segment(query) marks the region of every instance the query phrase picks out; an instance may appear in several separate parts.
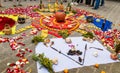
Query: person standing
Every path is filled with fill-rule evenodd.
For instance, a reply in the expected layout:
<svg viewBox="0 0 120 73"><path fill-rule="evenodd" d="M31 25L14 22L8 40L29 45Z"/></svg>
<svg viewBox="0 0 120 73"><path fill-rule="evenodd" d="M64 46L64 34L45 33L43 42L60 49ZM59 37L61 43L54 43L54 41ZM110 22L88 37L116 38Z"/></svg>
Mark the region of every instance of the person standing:
<svg viewBox="0 0 120 73"><path fill-rule="evenodd" d="M101 0L101 2L100 6L103 6L104 4L104 0Z"/></svg>
<svg viewBox="0 0 120 73"><path fill-rule="evenodd" d="M95 5L93 9L98 9L99 8L100 0L95 0Z"/></svg>
<svg viewBox="0 0 120 73"><path fill-rule="evenodd" d="M86 5L90 5L91 4L91 0L86 0L85 3Z"/></svg>

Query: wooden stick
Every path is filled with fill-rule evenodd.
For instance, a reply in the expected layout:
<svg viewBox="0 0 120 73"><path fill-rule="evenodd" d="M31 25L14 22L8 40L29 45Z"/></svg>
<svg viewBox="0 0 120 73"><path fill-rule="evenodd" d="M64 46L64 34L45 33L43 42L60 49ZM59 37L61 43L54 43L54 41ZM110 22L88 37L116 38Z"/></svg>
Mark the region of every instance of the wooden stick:
<svg viewBox="0 0 120 73"><path fill-rule="evenodd" d="M84 65L85 59L87 49L87 45L86 43L84 53L83 60L81 65Z"/></svg>
<svg viewBox="0 0 120 73"><path fill-rule="evenodd" d="M79 62L73 59L67 55L63 53L62 52L57 50L56 48L52 47L51 46L52 49L61 54L73 61L80 65L84 65Z"/></svg>

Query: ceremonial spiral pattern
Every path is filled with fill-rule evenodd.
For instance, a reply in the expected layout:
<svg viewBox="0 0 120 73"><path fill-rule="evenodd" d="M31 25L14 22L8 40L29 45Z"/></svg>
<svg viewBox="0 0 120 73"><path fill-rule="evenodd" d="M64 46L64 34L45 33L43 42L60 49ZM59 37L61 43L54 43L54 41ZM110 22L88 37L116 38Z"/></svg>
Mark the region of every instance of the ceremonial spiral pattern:
<svg viewBox="0 0 120 73"><path fill-rule="evenodd" d="M54 16L50 16L44 17L44 16L40 18L40 27L41 25L44 29L45 28L49 30L56 31L63 30L67 30L71 32L72 31L78 28L80 24L79 25L79 21L73 18L71 18L67 17L65 21L66 22L57 22Z"/></svg>

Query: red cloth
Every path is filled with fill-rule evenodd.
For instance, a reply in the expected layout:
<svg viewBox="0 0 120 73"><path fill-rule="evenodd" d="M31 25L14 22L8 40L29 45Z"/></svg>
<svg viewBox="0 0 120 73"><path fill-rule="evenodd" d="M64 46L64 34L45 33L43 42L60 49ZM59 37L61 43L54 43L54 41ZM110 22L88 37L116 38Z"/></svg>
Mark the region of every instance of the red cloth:
<svg viewBox="0 0 120 73"><path fill-rule="evenodd" d="M0 31L4 29L5 24L9 24L10 26L11 27L15 25L15 21L13 19L6 17L0 17Z"/></svg>

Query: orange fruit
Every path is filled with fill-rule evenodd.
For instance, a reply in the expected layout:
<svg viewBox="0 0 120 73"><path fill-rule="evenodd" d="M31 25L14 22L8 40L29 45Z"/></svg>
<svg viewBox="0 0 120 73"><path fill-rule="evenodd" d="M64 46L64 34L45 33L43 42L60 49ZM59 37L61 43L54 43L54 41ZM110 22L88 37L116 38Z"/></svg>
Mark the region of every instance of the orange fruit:
<svg viewBox="0 0 120 73"><path fill-rule="evenodd" d="M101 73L107 73L105 71L101 71Z"/></svg>
<svg viewBox="0 0 120 73"><path fill-rule="evenodd" d="M68 69L64 69L64 73L68 73Z"/></svg>
<svg viewBox="0 0 120 73"><path fill-rule="evenodd" d="M99 64L95 64L94 67L98 68L99 66Z"/></svg>

